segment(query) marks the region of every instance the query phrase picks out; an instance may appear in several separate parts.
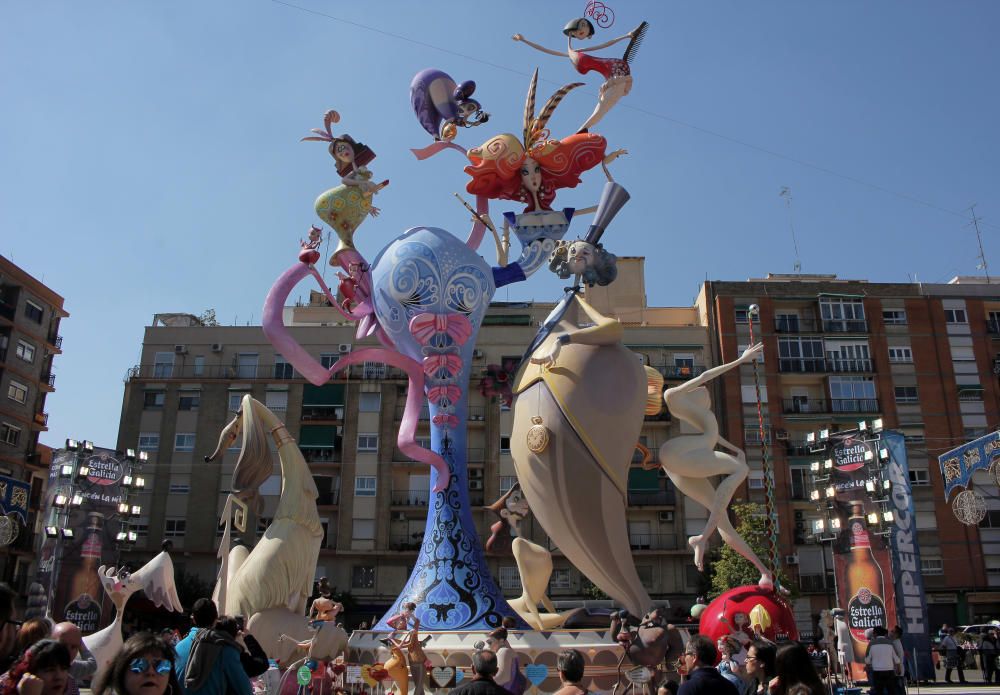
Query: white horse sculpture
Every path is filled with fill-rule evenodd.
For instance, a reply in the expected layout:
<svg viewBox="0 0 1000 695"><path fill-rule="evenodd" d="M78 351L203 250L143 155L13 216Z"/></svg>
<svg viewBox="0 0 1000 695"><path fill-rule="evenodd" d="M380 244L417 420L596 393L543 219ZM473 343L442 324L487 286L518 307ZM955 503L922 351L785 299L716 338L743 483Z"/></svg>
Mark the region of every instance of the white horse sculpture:
<svg viewBox="0 0 1000 695"><path fill-rule="evenodd" d="M183 612L174 581L174 569L169 554L164 551L157 555L148 563L132 574L110 567L100 566L99 574L103 587L116 608L115 619L111 624L99 631L83 638L83 642L94 655L97 663L97 669L93 677L93 683L100 682L101 677L123 645L122 626L124 608L132 594L141 590L157 607L164 607L176 612Z"/></svg>
<svg viewBox="0 0 1000 695"><path fill-rule="evenodd" d="M222 565L214 595L222 613L248 616L247 627L268 654L279 651L278 637L284 634L303 640L309 639L310 632L305 612L310 595L323 536L323 532L316 506L318 490L303 456L282 422L261 403L246 395L236 418L223 429L217 449L206 461L216 460L242 433L242 446L233 476L233 495L227 504L223 522L227 527L220 549ZM271 523L250 552L244 547L229 549L232 501L241 506L258 502L258 487L271 475L273 466L268 437L275 442L281 467L282 483L280 498Z"/></svg>

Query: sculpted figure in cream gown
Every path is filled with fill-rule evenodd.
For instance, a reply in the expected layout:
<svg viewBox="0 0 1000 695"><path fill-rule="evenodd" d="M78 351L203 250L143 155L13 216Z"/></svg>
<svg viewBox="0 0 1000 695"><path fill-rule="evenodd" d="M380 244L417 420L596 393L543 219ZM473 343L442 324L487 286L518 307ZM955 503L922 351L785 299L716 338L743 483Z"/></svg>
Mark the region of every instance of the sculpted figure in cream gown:
<svg viewBox="0 0 1000 695"><path fill-rule="evenodd" d="M673 437L662 445L659 452L660 462L668 476L680 491L706 508L710 514L703 533L690 537L688 542L694 551L696 567L703 571L707 541L717 529L724 542L749 560L761 572L760 587L773 588L773 579L771 573L741 536L735 530L728 519L728 508L735 491L747 477L749 470L744 452L720 436L718 422L712 411L709 393L704 384L741 364L748 363L762 353L764 345L758 344L748 348L737 360L707 370L699 376L678 386L667 389L663 396L671 415L691 426L697 432ZM712 487L709 477L724 476L718 487ZM717 451L718 446L727 451Z"/></svg>

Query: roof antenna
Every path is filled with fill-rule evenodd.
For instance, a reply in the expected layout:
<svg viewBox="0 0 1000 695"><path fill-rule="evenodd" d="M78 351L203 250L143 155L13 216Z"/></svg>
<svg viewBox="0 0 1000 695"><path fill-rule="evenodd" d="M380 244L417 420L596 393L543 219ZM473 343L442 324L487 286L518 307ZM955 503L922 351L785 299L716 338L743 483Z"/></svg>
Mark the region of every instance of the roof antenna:
<svg viewBox="0 0 1000 695"><path fill-rule="evenodd" d="M801 273L801 263L794 227L792 213L792 197L790 188L786 186L782 186L779 192L779 196L785 199L788 216L788 221L792 239L795 258L795 262L793 268L793 272L797 273Z"/></svg>
<svg viewBox="0 0 1000 695"><path fill-rule="evenodd" d="M975 229L979 247L979 253L978 258L981 262L977 265L977 269L983 270L988 284L992 282L991 281L988 269L988 264L986 259L980 230L978 226L978 220L980 219L975 214L974 209L977 203L974 203L968 208L972 218L972 223Z"/></svg>

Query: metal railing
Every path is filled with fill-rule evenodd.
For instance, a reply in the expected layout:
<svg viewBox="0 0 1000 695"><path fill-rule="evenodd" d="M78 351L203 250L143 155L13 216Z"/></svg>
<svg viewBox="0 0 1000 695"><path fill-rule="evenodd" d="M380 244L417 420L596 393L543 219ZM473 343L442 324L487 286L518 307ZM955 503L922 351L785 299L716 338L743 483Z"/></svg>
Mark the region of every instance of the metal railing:
<svg viewBox="0 0 1000 695"><path fill-rule="evenodd" d="M1000 336L1000 321L993 319L989 319L986 323L986 329L989 334L995 336Z"/></svg>
<svg viewBox="0 0 1000 695"><path fill-rule="evenodd" d="M468 409L467 419L471 421L484 421L486 416L486 408L483 406L470 406Z"/></svg>
<svg viewBox="0 0 1000 695"><path fill-rule="evenodd" d="M668 506L676 504L676 494L674 490L640 491L628 490L628 505L633 507L652 506Z"/></svg>
<svg viewBox="0 0 1000 695"><path fill-rule="evenodd" d="M43 426L47 426L49 417L49 414L46 412L41 412L39 413L35 413L34 418L35 423Z"/></svg>
<svg viewBox="0 0 1000 695"><path fill-rule="evenodd" d="M822 373L827 371L825 358L779 358L779 372L786 373Z"/></svg>
<svg viewBox="0 0 1000 695"><path fill-rule="evenodd" d="M829 333L868 333L868 324L866 320L860 319L849 320L845 319L832 319L830 320L823 320L823 331Z"/></svg>
<svg viewBox="0 0 1000 695"><path fill-rule="evenodd" d="M799 574L799 587L802 593L822 593L834 590L834 578L832 574L822 575L824 574Z"/></svg>
<svg viewBox="0 0 1000 695"><path fill-rule="evenodd" d="M827 371L843 373L860 373L873 371L871 359L865 358L835 358L833 359L827 359Z"/></svg>
<svg viewBox="0 0 1000 695"><path fill-rule="evenodd" d="M820 324L817 320L810 318L788 317L779 317L775 319L774 327L775 333L815 333L820 332Z"/></svg>
<svg viewBox="0 0 1000 695"><path fill-rule="evenodd" d="M342 421L344 416L344 405L303 405L302 409L301 420L306 421L314 421L318 420L327 421Z"/></svg>
<svg viewBox="0 0 1000 695"><path fill-rule="evenodd" d="M659 534L629 533L629 540L631 549L636 550L676 550L679 548L678 537L674 534Z"/></svg>
<svg viewBox="0 0 1000 695"><path fill-rule="evenodd" d="M57 349L61 349L63 340L63 337L60 335L56 335L50 334L47 339L47 342L52 345Z"/></svg>
<svg viewBox="0 0 1000 695"><path fill-rule="evenodd" d="M402 551L406 552L415 551L419 551L423 541L421 532L416 538L413 534L392 534L389 539L389 549L397 552Z"/></svg>
<svg viewBox="0 0 1000 695"><path fill-rule="evenodd" d="M144 364L135 365L127 370L125 380L136 379L182 379L248 381L262 381L303 380L302 376L288 369L291 366L285 363L249 365L217 364L209 364L195 365L188 354L186 360L177 359L174 363ZM333 374L333 379L405 379L406 375L402 370L392 367L379 370L374 370L363 365L353 365Z"/></svg>
<svg viewBox="0 0 1000 695"><path fill-rule="evenodd" d="M39 375L39 379L42 383L54 388L56 377L55 373L49 372L45 372Z"/></svg>
<svg viewBox="0 0 1000 695"><path fill-rule="evenodd" d="M320 464L327 463L337 463L341 462L341 450L331 448L300 448L304 458L309 463L316 463Z"/></svg>
<svg viewBox="0 0 1000 695"><path fill-rule="evenodd" d="M787 414L826 413L876 413L880 412L878 399L872 398L848 399L810 399L806 400L793 398L782 400L783 413Z"/></svg>
<svg viewBox="0 0 1000 695"><path fill-rule="evenodd" d="M394 489L391 492L391 504L394 506L414 506L425 507L429 504L430 494L429 489L404 489L400 490Z"/></svg>
<svg viewBox="0 0 1000 695"><path fill-rule="evenodd" d="M649 365L660 373L665 379L681 379L681 380L693 378L702 374L707 368L702 365L684 366L663 364L661 365Z"/></svg>

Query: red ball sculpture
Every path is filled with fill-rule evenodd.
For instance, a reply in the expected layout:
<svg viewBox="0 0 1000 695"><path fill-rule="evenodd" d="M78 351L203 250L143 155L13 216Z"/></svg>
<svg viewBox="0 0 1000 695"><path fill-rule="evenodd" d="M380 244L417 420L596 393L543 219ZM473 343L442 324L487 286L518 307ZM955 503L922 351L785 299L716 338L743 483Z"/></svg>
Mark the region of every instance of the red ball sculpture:
<svg viewBox="0 0 1000 695"><path fill-rule="evenodd" d="M761 636L773 642L797 640L799 635L791 607L787 601L775 591L754 585L734 588L722 594L711 602L700 615L699 632L716 642L723 636L732 635L743 645Z"/></svg>

